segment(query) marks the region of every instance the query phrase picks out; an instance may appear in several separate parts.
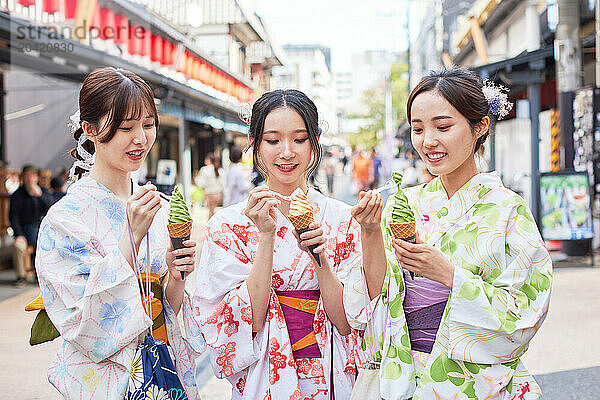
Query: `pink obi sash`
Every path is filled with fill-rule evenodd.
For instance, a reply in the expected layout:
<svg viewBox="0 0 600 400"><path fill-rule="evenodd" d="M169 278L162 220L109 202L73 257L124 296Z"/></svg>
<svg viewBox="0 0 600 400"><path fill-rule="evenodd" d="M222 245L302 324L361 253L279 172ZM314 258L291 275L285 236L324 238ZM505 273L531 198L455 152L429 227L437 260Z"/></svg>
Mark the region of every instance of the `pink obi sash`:
<svg viewBox="0 0 600 400"><path fill-rule="evenodd" d="M321 358L322 355L318 346L313 326L314 316L319 302L320 294L320 290L296 290L294 291L276 291L286 323L292 348L293 355L295 359L306 358Z"/></svg>

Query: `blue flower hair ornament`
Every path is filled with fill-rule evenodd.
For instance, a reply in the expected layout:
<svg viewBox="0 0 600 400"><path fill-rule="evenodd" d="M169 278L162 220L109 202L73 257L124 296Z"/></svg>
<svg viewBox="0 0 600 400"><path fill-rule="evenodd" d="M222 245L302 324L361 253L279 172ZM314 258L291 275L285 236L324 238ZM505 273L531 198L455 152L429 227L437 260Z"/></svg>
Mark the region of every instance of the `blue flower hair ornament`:
<svg viewBox="0 0 600 400"><path fill-rule="evenodd" d="M490 112L499 120L506 116L513 109L513 104L508 99L508 95L509 89L501 85L497 85L489 80L485 80L483 84L482 91L489 105Z"/></svg>

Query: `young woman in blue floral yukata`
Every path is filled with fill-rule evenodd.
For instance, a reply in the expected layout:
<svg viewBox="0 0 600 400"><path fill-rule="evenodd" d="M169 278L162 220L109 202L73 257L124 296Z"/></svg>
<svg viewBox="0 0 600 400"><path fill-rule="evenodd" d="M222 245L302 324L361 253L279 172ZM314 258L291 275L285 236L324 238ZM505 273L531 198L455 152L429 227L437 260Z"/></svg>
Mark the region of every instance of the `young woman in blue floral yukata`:
<svg viewBox="0 0 600 400"><path fill-rule="evenodd" d="M84 80L79 96L79 112L71 117L74 127L73 135L78 144L72 153L76 160L72 169L72 176L77 179L69 188L67 194L51 208L41 224L37 250L36 267L45 308L50 319L64 340L48 372L49 381L66 399L123 399L128 388L133 390L143 379L139 365L134 364L134 353L149 328L153 329L154 337L168 344L180 380L190 399L199 398L193 374L195 360L203 345L201 335L182 337L177 314L192 312L180 271L193 272L196 243L191 240L184 242L184 249L172 251L167 230L168 206L151 183L139 186L131 180L131 172L140 168L156 137L158 118L152 90L140 77L126 70L105 67L93 71ZM150 265L153 292L165 293L161 301L151 300L155 322L147 316L141 299L136 265L145 266L148 260ZM139 258L135 263L126 220L131 223L132 237ZM154 289L155 285L164 289L159 291ZM185 257L176 260L177 254Z"/></svg>
<svg viewBox="0 0 600 400"><path fill-rule="evenodd" d="M540 388L520 360L545 317L548 309L552 276L552 264L531 212L523 199L505 187L496 173L482 173L478 171L475 158L490 132L494 120L505 115L511 109L504 89L484 82L475 74L463 69L448 69L425 76L411 93L407 105L407 118L410 123L412 144L435 178L428 183L406 189L405 193L416 220L417 241L413 244L393 237L389 227L393 197L383 209L380 195L368 191L351 212L361 226L363 260L352 267L350 283L344 287L344 302L350 325L365 332L363 347L368 353L372 345L375 369L379 368L379 395L385 399L497 399L526 400L541 398Z"/></svg>

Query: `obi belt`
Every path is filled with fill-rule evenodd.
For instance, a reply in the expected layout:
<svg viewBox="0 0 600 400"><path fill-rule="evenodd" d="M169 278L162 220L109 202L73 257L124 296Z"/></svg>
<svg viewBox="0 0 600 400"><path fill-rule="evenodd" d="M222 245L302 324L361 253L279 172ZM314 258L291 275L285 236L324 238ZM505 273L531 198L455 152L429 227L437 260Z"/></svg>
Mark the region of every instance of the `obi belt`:
<svg viewBox="0 0 600 400"><path fill-rule="evenodd" d="M431 353L447 301L450 293L450 289L442 284L424 277L416 277L413 279L408 278L408 272L404 270L406 292L403 305L410 337L411 349L422 352Z"/></svg>
<svg viewBox="0 0 600 400"><path fill-rule="evenodd" d="M30 345L35 345L49 341L51 341L60 336L60 334L49 318L46 312L41 293L40 293L37 298L25 306L25 311L35 311L40 310L31 328ZM160 278L157 274L151 273L150 280L152 296L151 303L153 322L152 332L155 339L168 343L165 321L165 315L163 307L163 289L160 282ZM140 288L145 284L146 274L142 273L142 278L144 282L140 282Z"/></svg>
<svg viewBox="0 0 600 400"><path fill-rule="evenodd" d="M152 334L155 339L168 343L166 326L165 323L165 314L163 306L163 288L161 284L159 275L151 272L150 277L150 283L152 295L151 296L151 308L153 321ZM142 288L145 284L146 278L146 273L141 273L142 280L141 284Z"/></svg>
<svg viewBox="0 0 600 400"><path fill-rule="evenodd" d="M319 302L320 294L320 290L296 290L294 291L276 291L286 323L291 344L291 348L295 359L306 358L321 358L322 355L318 346L313 326L314 316Z"/></svg>

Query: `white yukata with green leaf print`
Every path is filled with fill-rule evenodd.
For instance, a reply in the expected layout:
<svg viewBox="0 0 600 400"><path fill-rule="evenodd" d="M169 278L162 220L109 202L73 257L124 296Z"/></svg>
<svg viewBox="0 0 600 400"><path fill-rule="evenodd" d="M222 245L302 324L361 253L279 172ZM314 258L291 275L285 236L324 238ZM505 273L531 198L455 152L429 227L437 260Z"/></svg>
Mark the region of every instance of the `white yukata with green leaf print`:
<svg viewBox="0 0 600 400"><path fill-rule="evenodd" d="M541 398L541 390L520 360L530 341L545 318L549 303L552 274L551 260L530 211L523 199L504 187L496 173L480 173L471 179L449 199L439 177L424 185L404 190L415 213L417 230L422 241L435 246L443 252L455 267L451 291L431 354L412 351L403 306L405 293L403 275L391 246L391 233L387 225L392 207L387 203L382 222L388 266L388 272L381 295L372 300L377 357L381 361L380 376L381 395L385 399L441 399L445 400L480 399L496 399L527 400ZM364 330L363 350L369 355L370 329L366 329L367 316L361 265L356 263L345 281L344 301L349 321L354 328Z"/></svg>

